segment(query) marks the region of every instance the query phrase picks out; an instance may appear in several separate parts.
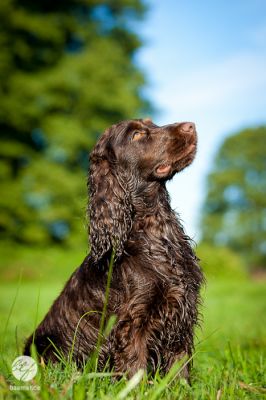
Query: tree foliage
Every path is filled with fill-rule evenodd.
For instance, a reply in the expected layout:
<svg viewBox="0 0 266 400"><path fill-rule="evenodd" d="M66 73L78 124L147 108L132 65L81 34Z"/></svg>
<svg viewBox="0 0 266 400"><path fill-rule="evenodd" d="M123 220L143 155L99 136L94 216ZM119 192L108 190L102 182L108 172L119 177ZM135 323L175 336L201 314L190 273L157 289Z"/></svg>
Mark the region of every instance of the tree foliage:
<svg viewBox="0 0 266 400"><path fill-rule="evenodd" d="M214 167L208 178L208 191L203 210L203 218L202 225L203 241L220 245L225 245L241 253L250 267L266 267L266 126L260 127L247 129L227 138L221 147L216 157Z"/></svg>
<svg viewBox="0 0 266 400"><path fill-rule="evenodd" d="M46 243L52 240L66 241L77 236L84 230L82 221L86 204L86 183L85 174L88 152L101 132L109 125L118 120L139 116L150 107L140 94L145 81L143 75L133 62L135 53L142 43L132 28L131 22L142 18L145 10L141 0L1 0L0 5L0 130L1 134L0 159L1 192L0 203L0 231L11 240L33 243Z"/></svg>

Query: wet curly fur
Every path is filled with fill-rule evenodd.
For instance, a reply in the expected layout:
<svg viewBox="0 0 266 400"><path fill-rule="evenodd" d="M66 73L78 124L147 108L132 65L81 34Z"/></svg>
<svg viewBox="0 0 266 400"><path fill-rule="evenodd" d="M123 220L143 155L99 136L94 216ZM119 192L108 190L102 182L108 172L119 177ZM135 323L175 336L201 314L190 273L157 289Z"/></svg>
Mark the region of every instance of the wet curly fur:
<svg viewBox="0 0 266 400"><path fill-rule="evenodd" d="M76 327L79 322L73 353L73 358L79 366L86 362L96 345L105 295L108 267L113 247L116 251L107 312L107 319L112 315L116 315L116 322L109 336L103 341L99 357L99 370L108 362L115 372L126 373L131 376L140 368L154 372L158 368L165 374L175 361L192 354L194 329L198 321L199 292L203 277L189 239L170 205L165 182L191 163L195 156L197 140L194 123L179 123L158 127L150 120L132 120L119 123L106 130L90 155L90 169L88 185L90 197L88 212L89 216L90 253L79 268L75 271L35 332L34 341L38 352L45 361L58 361L51 341L66 357L70 352ZM33 336L28 339L24 354L29 354ZM185 377L189 376L189 364L183 370ZM87 314L79 323L80 317Z"/></svg>

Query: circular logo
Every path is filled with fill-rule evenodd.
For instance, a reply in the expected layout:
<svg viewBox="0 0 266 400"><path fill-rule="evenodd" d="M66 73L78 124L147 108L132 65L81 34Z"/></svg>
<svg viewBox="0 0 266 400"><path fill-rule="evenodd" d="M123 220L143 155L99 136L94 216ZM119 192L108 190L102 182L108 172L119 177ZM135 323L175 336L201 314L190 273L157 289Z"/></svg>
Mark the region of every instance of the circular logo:
<svg viewBox="0 0 266 400"><path fill-rule="evenodd" d="M32 357L26 356L19 356L13 361L12 366L12 372L16 379L26 382L27 382L34 378L37 373L37 365L35 361Z"/></svg>

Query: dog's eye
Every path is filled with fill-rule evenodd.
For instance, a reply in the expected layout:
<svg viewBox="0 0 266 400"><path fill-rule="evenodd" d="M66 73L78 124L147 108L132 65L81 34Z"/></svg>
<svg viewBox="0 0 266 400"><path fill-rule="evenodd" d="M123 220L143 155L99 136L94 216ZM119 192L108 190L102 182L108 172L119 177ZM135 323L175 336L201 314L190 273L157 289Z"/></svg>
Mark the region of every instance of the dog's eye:
<svg viewBox="0 0 266 400"><path fill-rule="evenodd" d="M132 137L132 141L137 141L144 137L146 134L146 132L145 131L137 130L133 132Z"/></svg>

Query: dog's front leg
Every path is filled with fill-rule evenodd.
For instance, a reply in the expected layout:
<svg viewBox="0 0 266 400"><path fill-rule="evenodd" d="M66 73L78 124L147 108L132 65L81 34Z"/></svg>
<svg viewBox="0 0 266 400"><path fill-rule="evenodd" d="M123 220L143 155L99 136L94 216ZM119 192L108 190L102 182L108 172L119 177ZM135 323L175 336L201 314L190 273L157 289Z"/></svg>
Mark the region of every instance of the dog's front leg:
<svg viewBox="0 0 266 400"><path fill-rule="evenodd" d="M147 340L144 329L138 326L131 321L120 321L115 330L112 346L112 356L114 364L114 368L116 372L126 373L128 377L132 377L140 368L146 370L147 366L148 351L147 348Z"/></svg>

